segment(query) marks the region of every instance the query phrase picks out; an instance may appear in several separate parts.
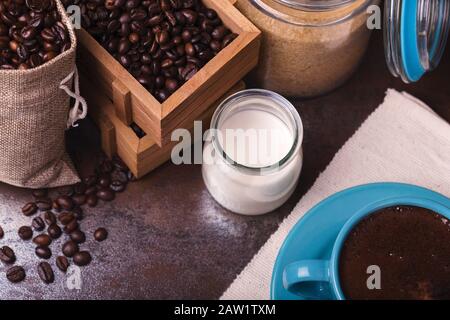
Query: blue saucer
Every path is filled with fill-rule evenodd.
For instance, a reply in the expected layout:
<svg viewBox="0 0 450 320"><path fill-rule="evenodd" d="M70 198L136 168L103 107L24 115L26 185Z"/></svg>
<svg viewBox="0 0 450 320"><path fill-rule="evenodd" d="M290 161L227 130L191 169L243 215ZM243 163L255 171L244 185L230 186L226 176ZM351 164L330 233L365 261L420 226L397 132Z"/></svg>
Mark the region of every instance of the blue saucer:
<svg viewBox="0 0 450 320"><path fill-rule="evenodd" d="M285 266L298 260L329 259L336 238L340 230L349 218L358 211L371 203L394 197L420 197L438 202L450 208L450 199L431 190L411 185L395 183L378 183L355 187L335 194L321 202L309 211L293 228L287 237L280 250L273 271L271 287L271 299L278 300L301 300L301 297L284 289L282 277ZM328 299L335 299L331 295Z"/></svg>

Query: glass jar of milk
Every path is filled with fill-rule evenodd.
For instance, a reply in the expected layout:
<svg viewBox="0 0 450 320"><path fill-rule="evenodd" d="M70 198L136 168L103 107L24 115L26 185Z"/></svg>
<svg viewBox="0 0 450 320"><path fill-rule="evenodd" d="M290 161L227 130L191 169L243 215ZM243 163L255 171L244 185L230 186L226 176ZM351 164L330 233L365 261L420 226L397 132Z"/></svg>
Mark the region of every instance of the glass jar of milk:
<svg viewBox="0 0 450 320"><path fill-rule="evenodd" d="M211 126L203 152L203 178L210 193L222 206L236 213L248 215L257 215L271 212L285 203L295 190L301 171L303 160L302 156L303 126L299 115L291 103L280 95L270 91L254 89L242 91L235 94L226 99L218 108L213 116Z"/></svg>

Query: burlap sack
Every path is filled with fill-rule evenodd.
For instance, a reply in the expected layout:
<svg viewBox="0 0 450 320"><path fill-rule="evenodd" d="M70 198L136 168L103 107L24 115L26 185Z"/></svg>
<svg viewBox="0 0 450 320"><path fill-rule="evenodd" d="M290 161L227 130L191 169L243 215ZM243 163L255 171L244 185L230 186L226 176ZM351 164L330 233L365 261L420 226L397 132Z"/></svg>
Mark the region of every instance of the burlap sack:
<svg viewBox="0 0 450 320"><path fill-rule="evenodd" d="M73 29L61 4L58 0L57 4L63 20L69 31L72 45L70 50L63 53L54 59L34 69L24 70L0 70L0 181L16 186L34 188L54 187L73 184L79 181L78 175L65 151L65 132L68 121L70 96L73 79L77 76L75 64L76 48L76 39ZM72 110L79 118L85 117L85 109L82 116L78 110Z"/></svg>

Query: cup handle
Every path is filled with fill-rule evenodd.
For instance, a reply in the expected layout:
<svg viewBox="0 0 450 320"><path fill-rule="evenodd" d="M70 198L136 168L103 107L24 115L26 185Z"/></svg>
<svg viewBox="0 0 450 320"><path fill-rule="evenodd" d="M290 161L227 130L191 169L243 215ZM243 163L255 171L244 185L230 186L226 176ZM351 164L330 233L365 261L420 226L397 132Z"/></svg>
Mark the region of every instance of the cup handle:
<svg viewBox="0 0 450 320"><path fill-rule="evenodd" d="M290 292L308 299L330 299L330 260L303 260L289 264L283 271L283 282L284 288Z"/></svg>

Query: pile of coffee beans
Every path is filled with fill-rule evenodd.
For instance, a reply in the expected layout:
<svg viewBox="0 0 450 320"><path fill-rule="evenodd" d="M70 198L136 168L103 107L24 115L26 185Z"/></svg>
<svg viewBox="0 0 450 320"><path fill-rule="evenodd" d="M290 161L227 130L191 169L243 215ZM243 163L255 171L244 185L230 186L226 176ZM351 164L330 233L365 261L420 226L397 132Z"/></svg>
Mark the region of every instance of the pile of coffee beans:
<svg viewBox="0 0 450 320"><path fill-rule="evenodd" d="M202 67L237 37L223 23L216 11L206 7L201 0L62 0L65 5L80 5L82 15L82 26L132 74L154 97L163 102L184 83L194 76Z"/></svg>
<svg viewBox="0 0 450 320"><path fill-rule="evenodd" d="M47 284L54 282L54 275L51 265L44 260L50 260L54 255L52 242L65 234L66 240L60 249L62 254L56 256L56 265L62 272L66 272L71 262L78 266L87 266L93 258L89 252L80 248L88 239L86 233L82 231L80 224L83 219L83 204L94 208L101 201L113 201L116 194L125 190L128 183L135 180L134 176L120 158L116 157L111 160L105 158L101 160L93 174L83 178L81 182L75 185L56 189L51 191L42 189L32 191L33 200L22 207L22 213L26 216L32 218L30 225L20 227L17 232L19 237L24 241L31 241L35 246L35 253L38 258L44 261L40 261L37 267L37 272L42 281ZM26 278L25 269L21 266L11 266L6 272L7 279L14 283L20 282ZM16 255L13 249L8 246L2 246L0 250L0 261L7 265L13 265L16 260ZM99 242L106 240L109 232L104 228L98 228L92 232L92 238ZM0 240L3 236L3 230L0 226ZM53 199L49 196L52 192L57 194Z"/></svg>
<svg viewBox="0 0 450 320"><path fill-rule="evenodd" d="M58 13L55 0L2 0L0 3L0 70L18 69L23 70L37 67L53 59L61 53L69 49L71 45L69 34Z"/></svg>

